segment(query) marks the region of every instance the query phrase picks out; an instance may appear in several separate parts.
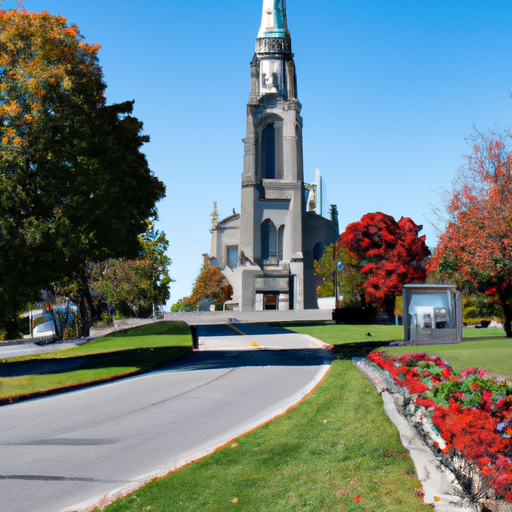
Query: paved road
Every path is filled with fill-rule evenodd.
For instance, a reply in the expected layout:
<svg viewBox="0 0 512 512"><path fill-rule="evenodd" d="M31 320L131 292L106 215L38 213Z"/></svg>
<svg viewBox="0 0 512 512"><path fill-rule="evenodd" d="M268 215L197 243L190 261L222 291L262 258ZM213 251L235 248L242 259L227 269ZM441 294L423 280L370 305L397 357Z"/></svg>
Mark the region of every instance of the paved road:
<svg viewBox="0 0 512 512"><path fill-rule="evenodd" d="M105 497L110 500L117 492L137 488L140 484L198 457L282 412L295 403L323 377L331 360L327 350L301 350L212 351L196 353L180 365L149 374L83 390L7 406L0 408L0 511L5 512L55 512L65 510L82 510Z"/></svg>
<svg viewBox="0 0 512 512"><path fill-rule="evenodd" d="M277 327L266 324L234 323L219 325L198 325L197 332L199 349L203 351L218 350L245 350L264 349L282 350L291 349L306 349L325 348L326 344L311 336L293 332L281 327Z"/></svg>

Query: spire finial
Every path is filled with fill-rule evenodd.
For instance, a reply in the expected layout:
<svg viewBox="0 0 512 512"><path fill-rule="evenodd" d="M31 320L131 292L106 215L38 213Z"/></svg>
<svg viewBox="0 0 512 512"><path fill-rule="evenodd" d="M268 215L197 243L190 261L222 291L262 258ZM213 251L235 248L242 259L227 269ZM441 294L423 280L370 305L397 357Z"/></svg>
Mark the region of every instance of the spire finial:
<svg viewBox="0 0 512 512"><path fill-rule="evenodd" d="M262 20L259 32L258 33L258 38L284 38L288 33L286 17L286 11L285 0L263 0L263 5Z"/></svg>

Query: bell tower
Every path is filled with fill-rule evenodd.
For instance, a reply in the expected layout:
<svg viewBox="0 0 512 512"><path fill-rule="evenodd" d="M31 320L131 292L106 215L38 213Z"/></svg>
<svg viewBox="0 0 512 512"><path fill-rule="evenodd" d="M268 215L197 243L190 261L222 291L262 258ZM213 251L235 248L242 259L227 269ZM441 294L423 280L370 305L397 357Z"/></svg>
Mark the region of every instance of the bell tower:
<svg viewBox="0 0 512 512"><path fill-rule="evenodd" d="M335 239L332 222L312 212L306 212L303 173L302 127L301 105L297 97L297 80L290 33L288 29L285 0L263 0L261 24L257 36L254 56L251 63L251 87L246 113L246 135L244 139L244 157L241 198L241 213L224 220L213 230L212 255L234 289L234 300L240 310L282 309L312 309L317 307L313 270L314 255ZM229 249L233 252L235 228L238 234L238 266L227 264Z"/></svg>
<svg viewBox="0 0 512 512"><path fill-rule="evenodd" d="M304 196L302 157L302 130L301 105L297 98L296 75L284 0L264 0L261 24L256 41L256 49L251 65L251 91L248 103L243 172L242 176L241 251L263 271L264 275L259 277L248 271L242 280L248 283L255 277L255 306L272 307L275 300L278 309L304 309L302 234L302 216ZM244 310L254 298L247 297L242 301Z"/></svg>

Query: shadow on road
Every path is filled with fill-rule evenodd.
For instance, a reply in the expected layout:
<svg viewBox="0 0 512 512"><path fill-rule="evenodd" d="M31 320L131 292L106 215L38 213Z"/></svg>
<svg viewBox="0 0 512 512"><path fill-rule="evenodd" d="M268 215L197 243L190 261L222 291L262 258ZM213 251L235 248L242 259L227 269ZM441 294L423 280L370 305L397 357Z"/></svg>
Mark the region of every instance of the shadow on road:
<svg viewBox="0 0 512 512"><path fill-rule="evenodd" d="M116 352L75 357L35 359L25 361L5 362L0 364L0 378L56 374L84 370L92 370L100 368L134 368L144 372L153 370L176 371L208 369L218 369L238 367L287 366L313 366L330 363L332 359L332 352L328 349L302 349L276 350L264 349L239 351L233 350L196 352L190 355L191 347L161 347L124 350Z"/></svg>
<svg viewBox="0 0 512 512"><path fill-rule="evenodd" d="M350 343L339 345L335 345L333 349L333 358L340 360L349 360L355 357L360 357L364 358L373 351L381 347L389 346L389 342L375 341L377 342L362 342Z"/></svg>
<svg viewBox="0 0 512 512"><path fill-rule="evenodd" d="M170 364L161 369L167 371L183 371L213 369L221 369L241 367L291 366L315 366L327 364L331 364L332 360L332 351L329 349L287 349L283 350L260 349L256 350L251 350L229 351L230 350L197 352L192 355Z"/></svg>
<svg viewBox="0 0 512 512"><path fill-rule="evenodd" d="M171 347L137 348L83 356L58 358L52 357L22 361L4 362L0 364L0 378L34 375L45 375L69 372L80 370L92 370L100 368L134 368L143 371L147 371L187 355L191 352L191 346L176 346Z"/></svg>

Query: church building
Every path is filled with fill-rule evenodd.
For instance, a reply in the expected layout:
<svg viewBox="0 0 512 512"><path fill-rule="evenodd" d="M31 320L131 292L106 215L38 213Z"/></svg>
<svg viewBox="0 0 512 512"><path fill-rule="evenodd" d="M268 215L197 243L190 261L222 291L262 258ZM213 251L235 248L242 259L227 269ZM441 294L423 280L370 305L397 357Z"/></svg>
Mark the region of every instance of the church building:
<svg viewBox="0 0 512 512"><path fill-rule="evenodd" d="M305 185L303 177L303 165L301 104L297 97L297 80L290 35L287 24L285 0L263 0L262 20L256 41L256 49L251 65L251 87L247 110L246 135L244 139L244 161L241 186L241 212L213 224L211 253L212 265L218 267L233 288L233 308L241 310L286 309L318 309L313 268L314 260L320 258L323 248L336 240L338 235L337 211L335 206L331 207L330 220L321 216L321 208L316 207L321 200L321 179L318 172L315 185Z"/></svg>

